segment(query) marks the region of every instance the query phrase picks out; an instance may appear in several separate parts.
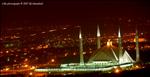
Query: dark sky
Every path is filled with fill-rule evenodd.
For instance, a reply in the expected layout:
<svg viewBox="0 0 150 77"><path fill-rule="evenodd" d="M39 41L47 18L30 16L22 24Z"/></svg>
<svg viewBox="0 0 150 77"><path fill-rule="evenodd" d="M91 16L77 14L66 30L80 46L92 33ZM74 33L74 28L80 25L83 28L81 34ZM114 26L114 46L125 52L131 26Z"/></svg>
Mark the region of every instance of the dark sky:
<svg viewBox="0 0 150 77"><path fill-rule="evenodd" d="M117 25L121 23L120 22L119 20L121 20L125 23L130 19L134 22L132 23L150 22L150 3L145 1L130 1L132 0L126 1L98 1L94 0L88 1L84 0L77 1L73 0L59 1L55 0L57 1L40 1L44 3L44 5L40 6L27 6L23 5L15 6L10 6L2 5L1 8L1 23L2 27L23 26L41 26L51 24L95 24L100 24L102 25L107 24L105 25L110 24L109 26L115 24ZM29 1L32 2L38 2L36 1ZM121 24L124 25L126 24Z"/></svg>

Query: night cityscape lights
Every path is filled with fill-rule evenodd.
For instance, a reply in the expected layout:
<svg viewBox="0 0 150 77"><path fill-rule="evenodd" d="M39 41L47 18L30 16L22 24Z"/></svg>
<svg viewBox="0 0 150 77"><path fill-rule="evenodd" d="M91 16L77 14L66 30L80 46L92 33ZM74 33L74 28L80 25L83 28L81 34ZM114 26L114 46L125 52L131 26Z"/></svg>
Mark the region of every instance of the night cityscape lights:
<svg viewBox="0 0 150 77"><path fill-rule="evenodd" d="M0 44L0 76L31 77L71 76L81 77L88 76L93 77L97 76L104 77L116 77L121 76L130 77L132 76L137 77L141 76L145 77L150 70L150 14L150 4L145 1L94 1L96 0L88 1L74 1L76 0L68 1L59 1L43 1L41 5L3 5L6 4L12 3L7 1L3 2L2 0L2 5L0 6L1 12L1 19L0 26L1 24ZM25 3L38 3L39 2L33 1ZM18 3L23 3L25 2L15 2Z"/></svg>

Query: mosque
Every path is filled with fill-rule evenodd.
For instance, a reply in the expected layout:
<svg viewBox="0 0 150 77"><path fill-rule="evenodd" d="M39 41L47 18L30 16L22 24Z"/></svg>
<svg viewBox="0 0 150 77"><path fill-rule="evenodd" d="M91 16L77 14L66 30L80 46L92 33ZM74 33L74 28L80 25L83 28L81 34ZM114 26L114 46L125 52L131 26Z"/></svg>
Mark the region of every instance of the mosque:
<svg viewBox="0 0 150 77"><path fill-rule="evenodd" d="M99 39L101 39L99 27L97 27L97 48L96 53L93 54L90 58L88 62L88 63L92 63L97 66L102 67L112 66L126 64L130 63L134 63L135 62L125 49L123 49L121 39L121 35L120 30L119 28L118 35L118 47L117 47L113 45L112 46L112 42L111 39L108 39L107 44L105 46L101 47L101 42L100 44L101 40ZM138 55L139 54L138 52L140 51L138 50L137 51ZM139 56L137 58L137 60L139 60ZM137 45L137 48L135 49L138 49L138 47Z"/></svg>
<svg viewBox="0 0 150 77"><path fill-rule="evenodd" d="M101 47L101 38L99 26L97 26L97 49L89 59L88 62L85 63L84 61L83 50L84 52L83 47L83 45L82 40L83 42L81 30L79 32L79 43L80 47L79 45L80 59L80 63L72 63L62 64L61 63L60 68L56 68L50 69L52 68L46 69L35 69L35 71L41 72L39 71L46 72L55 72L62 71L60 72L69 71L76 71L80 72L81 71L105 71L113 69L116 66L120 66L118 67L124 68L133 66L134 63L139 62L140 58L139 50L138 39L138 32L136 29L136 37L135 35L136 41L136 60L133 60L129 53L124 49L123 49L122 45L121 36L120 28L119 27L118 34L118 47L114 46L112 43L111 39L108 39L107 44L105 46Z"/></svg>

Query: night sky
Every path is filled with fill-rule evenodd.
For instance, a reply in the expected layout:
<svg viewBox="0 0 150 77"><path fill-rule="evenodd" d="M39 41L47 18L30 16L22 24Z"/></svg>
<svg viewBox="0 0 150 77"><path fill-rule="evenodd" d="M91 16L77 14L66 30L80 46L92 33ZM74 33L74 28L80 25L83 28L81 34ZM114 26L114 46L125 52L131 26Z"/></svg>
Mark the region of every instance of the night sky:
<svg viewBox="0 0 150 77"><path fill-rule="evenodd" d="M57 1L39 1L44 3L44 5L36 6L20 5L16 6L8 5L10 6L2 5L1 6L1 22L2 28L5 27L9 27L28 26L45 26L53 24L62 25L62 24L77 25L77 24L87 26L99 24L102 26L104 26L106 28L111 27L109 28L118 27L118 25L119 25L123 27L128 28L130 27L135 28L135 26L138 26L143 28L143 30L147 30L147 32L150 25L150 4L148 1L123 1L98 1L94 0L88 1L84 0L77 1L73 0L67 1L68 0L61 1L55 0ZM149 23L148 25L139 25L142 23ZM32 2L39 2L37 1L29 1ZM130 23L130 25L127 25L127 23Z"/></svg>

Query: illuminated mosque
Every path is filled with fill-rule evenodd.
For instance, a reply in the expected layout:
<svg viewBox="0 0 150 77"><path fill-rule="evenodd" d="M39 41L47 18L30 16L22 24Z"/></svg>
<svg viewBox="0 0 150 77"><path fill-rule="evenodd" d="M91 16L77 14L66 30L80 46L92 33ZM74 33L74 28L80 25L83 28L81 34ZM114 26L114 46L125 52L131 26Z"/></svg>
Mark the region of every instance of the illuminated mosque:
<svg viewBox="0 0 150 77"><path fill-rule="evenodd" d="M116 46L112 45L112 41L109 39L108 39L106 46L101 47L100 40L101 39L100 35L99 26L97 29L97 48L96 53L93 54L89 60L88 63L95 63L95 65L103 67L118 65L132 63L134 63L134 61L130 56L127 51L123 49L121 39L121 35L120 30L119 28L118 35L118 47L114 47Z"/></svg>
<svg viewBox="0 0 150 77"><path fill-rule="evenodd" d="M61 71L59 72L72 71L78 72L85 71L106 71L111 70L115 67L117 66L118 68L118 66L122 68L131 67L135 64L133 63L135 63L139 62L140 58L139 50L138 39L138 32L136 29L136 37L135 35L136 43L135 41L136 47L136 60L133 60L131 56L129 54L124 48L123 50L122 44L120 28L119 27L118 34L118 47L114 46L112 43L111 39L108 39L107 44L105 46L101 47L101 36L99 26L97 26L97 49L89 59L88 62L85 63L84 61L83 50L84 52L83 47L83 40L81 30L80 28L79 35L79 43L80 47L79 45L80 59L80 63L72 63L62 64L61 63L60 68L48 68L44 69L44 68L39 69L35 69L35 71L40 72L56 72Z"/></svg>

